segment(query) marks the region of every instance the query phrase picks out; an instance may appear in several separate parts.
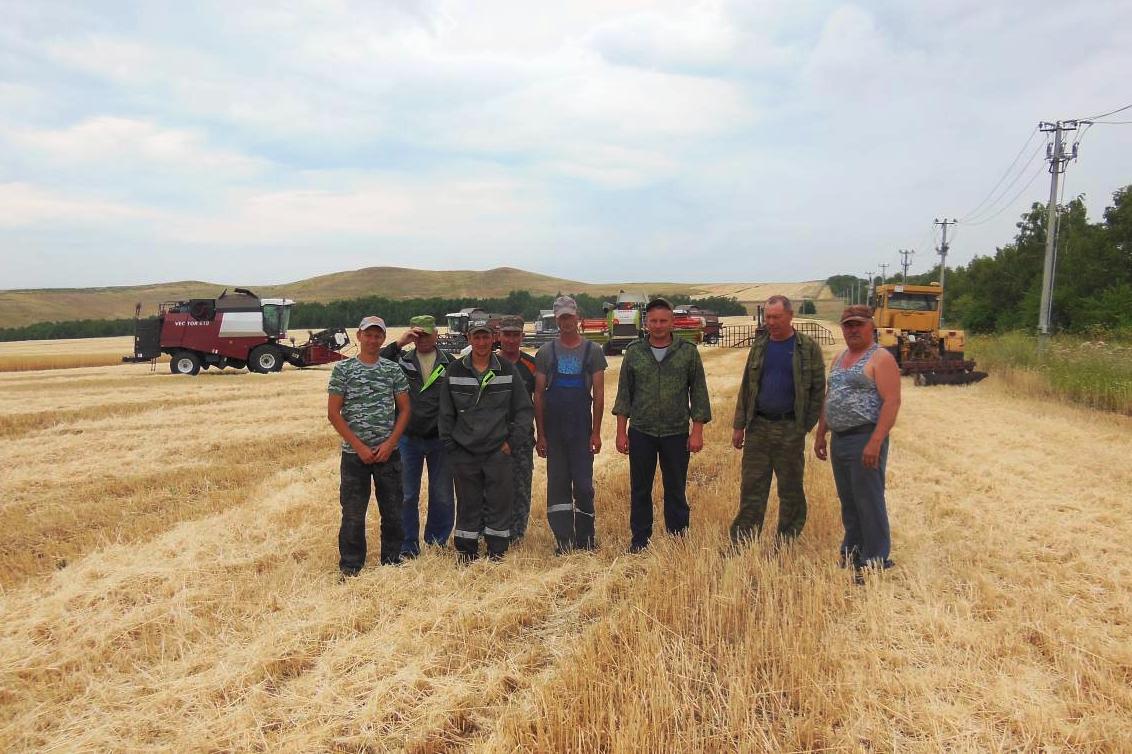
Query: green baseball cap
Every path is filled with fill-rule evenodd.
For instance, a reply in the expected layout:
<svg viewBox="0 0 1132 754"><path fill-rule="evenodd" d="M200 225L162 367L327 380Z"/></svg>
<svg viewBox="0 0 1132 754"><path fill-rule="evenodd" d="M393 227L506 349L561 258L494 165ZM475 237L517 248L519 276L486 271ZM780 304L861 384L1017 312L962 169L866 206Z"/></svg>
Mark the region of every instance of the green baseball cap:
<svg viewBox="0 0 1132 754"><path fill-rule="evenodd" d="M431 334L436 334L436 329L435 318L431 315L419 315L411 318L409 322L410 327L415 328L419 328Z"/></svg>

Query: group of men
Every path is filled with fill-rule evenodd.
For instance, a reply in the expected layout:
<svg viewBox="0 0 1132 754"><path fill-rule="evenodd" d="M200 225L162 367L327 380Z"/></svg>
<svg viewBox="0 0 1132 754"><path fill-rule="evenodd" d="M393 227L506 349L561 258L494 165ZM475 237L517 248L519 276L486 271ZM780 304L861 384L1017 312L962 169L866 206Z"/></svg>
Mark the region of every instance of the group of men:
<svg viewBox="0 0 1132 754"><path fill-rule="evenodd" d="M386 325L379 316L365 317L358 326L358 356L336 363L329 382L328 418L342 438L339 551L341 573L355 576L366 560L365 517L372 487L380 512L381 563L394 564L421 554L421 544L444 547L450 537L462 562L479 558L482 539L489 558L498 559L528 530L534 455L546 459L547 517L557 554L596 548L593 460L601 450L606 360L601 348L581 335L576 301L560 295L552 306L560 332L533 357L521 350L525 322L519 317L503 318L496 352L494 330L486 322L469 325L467 352L453 357L438 350L434 317L416 316L399 340L386 344ZM754 339L742 376L733 423L732 445L743 452L739 509L729 533L736 546L757 537L762 528L772 477L776 479L780 504L777 535L786 540L802 533L807 507L803 483L805 437L815 426L814 455L832 461L845 529L841 563L857 569L890 566L890 541L883 486L889 434L899 407L899 373L891 354L875 346L869 307L848 307L840 318L847 349L833 361L827 392L825 362L819 343L793 328L791 301L774 295L765 306L766 332ZM712 417L704 368L696 345L675 336L673 308L664 298L656 298L645 309L646 336L625 349L612 412L617 418L616 449L629 457L631 553L647 549L653 532L652 488L658 463L662 474L664 525L671 535L683 535L691 517L685 488L690 456L704 448L703 429ZM429 501L422 533L419 516L420 484L427 467Z"/></svg>

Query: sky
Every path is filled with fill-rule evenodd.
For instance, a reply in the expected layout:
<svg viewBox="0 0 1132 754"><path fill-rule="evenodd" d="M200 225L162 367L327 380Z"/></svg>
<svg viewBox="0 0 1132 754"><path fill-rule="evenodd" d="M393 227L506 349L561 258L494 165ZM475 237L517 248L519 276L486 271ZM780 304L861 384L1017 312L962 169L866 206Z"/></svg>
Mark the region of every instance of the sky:
<svg viewBox="0 0 1132 754"><path fill-rule="evenodd" d="M0 1L0 289L126 285L192 279L232 284L271 284L381 264L442 270L512 267L589 282L656 280L683 282L794 281L899 266L898 249L914 249L912 273L936 263L934 218L957 218L948 263L961 264L1011 241L1021 212L1050 193L1038 121L1083 118L1132 104L1132 29L1124 2L881 1L877 3L591 0L554 3L525 0L335 0L151 2ZM1132 183L1132 125L1104 124L1086 131L1065 179L1065 200L1083 193L1092 219L1098 220L1115 190ZM1105 120L1132 120L1130 109Z"/></svg>

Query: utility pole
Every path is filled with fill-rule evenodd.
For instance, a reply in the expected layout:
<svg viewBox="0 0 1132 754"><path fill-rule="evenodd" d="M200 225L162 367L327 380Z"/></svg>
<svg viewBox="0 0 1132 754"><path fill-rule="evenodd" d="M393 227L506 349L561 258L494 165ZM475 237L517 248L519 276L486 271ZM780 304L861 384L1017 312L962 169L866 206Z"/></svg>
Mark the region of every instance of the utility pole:
<svg viewBox="0 0 1132 754"><path fill-rule="evenodd" d="M865 293L865 297L864 304L868 305L872 297L874 281L874 272L869 271L865 273L867 282Z"/></svg>
<svg viewBox="0 0 1132 754"><path fill-rule="evenodd" d="M907 284L908 269L910 266L910 256L916 254L914 250L901 249L899 252L902 257L902 261L901 264L903 268L903 282Z"/></svg>
<svg viewBox="0 0 1132 754"><path fill-rule="evenodd" d="M1066 154L1062 134L1067 131L1076 131L1079 125L1089 121L1068 120L1064 121L1038 123L1041 131L1054 134L1053 144L1047 145L1047 158L1050 163L1051 180L1049 201L1047 205L1047 234L1042 283L1042 291L1039 315L1039 348L1044 351L1050 332L1054 270L1056 262L1056 247L1059 209L1057 205L1059 176L1065 171L1068 163L1077 157L1077 143L1073 144L1070 154Z"/></svg>
<svg viewBox="0 0 1132 754"><path fill-rule="evenodd" d="M887 283L887 277L886 273L887 269L890 265L887 263L879 263L878 266L881 271L881 284Z"/></svg>
<svg viewBox="0 0 1132 754"><path fill-rule="evenodd" d="M947 234L948 226L956 224L958 222L955 218L951 220L935 218L933 223L942 227L942 234L941 243L937 250L940 257L940 296L939 300L940 322L941 328L943 324L943 310L945 290L946 258L949 248L947 241Z"/></svg>

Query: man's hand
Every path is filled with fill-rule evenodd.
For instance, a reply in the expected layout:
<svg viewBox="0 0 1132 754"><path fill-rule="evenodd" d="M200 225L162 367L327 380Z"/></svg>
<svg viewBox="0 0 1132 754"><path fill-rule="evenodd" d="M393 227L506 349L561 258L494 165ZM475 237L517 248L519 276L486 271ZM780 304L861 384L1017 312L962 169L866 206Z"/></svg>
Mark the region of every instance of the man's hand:
<svg viewBox="0 0 1132 754"><path fill-rule="evenodd" d="M372 448L359 442L359 443L355 448L358 458L365 464L373 464L377 459L376 448Z"/></svg>
<svg viewBox="0 0 1132 754"><path fill-rule="evenodd" d="M504 441L501 447L501 451L504 455L511 456L511 448L508 442Z"/></svg>
<svg viewBox="0 0 1132 754"><path fill-rule="evenodd" d="M731 443L735 449L743 449L745 442L745 429L733 429L733 431Z"/></svg>
<svg viewBox="0 0 1132 754"><path fill-rule="evenodd" d="M872 469L878 468L881 449L883 441L872 436L864 448L862 455L862 461L865 468Z"/></svg>
<svg viewBox="0 0 1132 754"><path fill-rule="evenodd" d="M618 431L616 438L616 449L622 454L629 454L629 440L627 432Z"/></svg>
<svg viewBox="0 0 1132 754"><path fill-rule="evenodd" d="M403 348L410 343L414 343L423 331L420 327L414 327L405 331L399 338L397 342L399 346Z"/></svg>
<svg viewBox="0 0 1132 754"><path fill-rule="evenodd" d="M535 448L537 455L541 458L547 458L547 441L544 437L540 436L536 439Z"/></svg>
<svg viewBox="0 0 1132 754"><path fill-rule="evenodd" d="M817 433L815 436L813 449L816 457L822 461L828 460L828 449L827 438L824 433Z"/></svg>
<svg viewBox="0 0 1132 754"><path fill-rule="evenodd" d="M591 454L596 454L600 453L602 446L602 442L600 434L600 431L595 431L591 433L590 442L590 450Z"/></svg>
<svg viewBox="0 0 1132 754"><path fill-rule="evenodd" d="M390 439L388 439L373 449L374 458L372 462L377 463L385 463L397 448L397 444Z"/></svg>
<svg viewBox="0 0 1132 754"><path fill-rule="evenodd" d="M702 429L693 428L687 440L687 450L692 453L697 453L701 451L704 445Z"/></svg>

